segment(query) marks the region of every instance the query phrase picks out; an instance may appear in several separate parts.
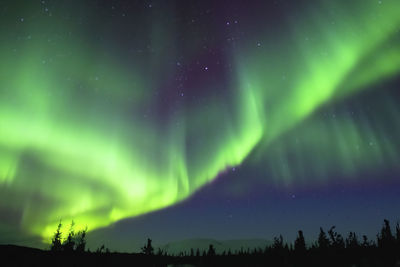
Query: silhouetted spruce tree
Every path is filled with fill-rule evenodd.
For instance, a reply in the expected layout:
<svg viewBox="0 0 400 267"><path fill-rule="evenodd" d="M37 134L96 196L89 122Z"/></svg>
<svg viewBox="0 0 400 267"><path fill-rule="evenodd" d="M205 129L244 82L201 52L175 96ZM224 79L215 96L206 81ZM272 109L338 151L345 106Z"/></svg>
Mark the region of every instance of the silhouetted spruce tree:
<svg viewBox="0 0 400 267"><path fill-rule="evenodd" d="M57 228L56 232L55 232L53 237L52 242L50 249L52 251L61 251L62 249L62 242L61 237L62 239L62 234L61 229L62 225L61 221L60 221Z"/></svg>
<svg viewBox="0 0 400 267"><path fill-rule="evenodd" d="M359 247L360 246L357 236L355 232L350 232L347 238L346 239L346 248L354 249Z"/></svg>
<svg viewBox="0 0 400 267"><path fill-rule="evenodd" d="M147 240L147 246L146 244L143 248L142 246L142 253L143 253L147 255L153 255L154 247L153 249L151 242L152 244L152 240L150 239Z"/></svg>
<svg viewBox="0 0 400 267"><path fill-rule="evenodd" d="M207 256L215 256L216 255L214 247L211 243L209 246L209 248L207 254Z"/></svg>
<svg viewBox="0 0 400 267"><path fill-rule="evenodd" d="M78 252L84 252L85 250L86 244L86 240L87 226L85 229L78 232L76 239L76 246L75 250Z"/></svg>
<svg viewBox="0 0 400 267"><path fill-rule="evenodd" d="M200 251L198 247L196 250L196 257L200 257Z"/></svg>
<svg viewBox="0 0 400 267"><path fill-rule="evenodd" d="M361 245L363 248L367 248L371 246L371 242L369 241L367 236L365 235L363 235L363 240Z"/></svg>
<svg viewBox="0 0 400 267"><path fill-rule="evenodd" d="M345 246L345 244L342 236L335 231L336 226L332 226L330 230L328 232L329 236L331 240L331 244L333 248L340 249L344 248Z"/></svg>
<svg viewBox="0 0 400 267"><path fill-rule="evenodd" d="M66 239L63 243L63 250L67 252L71 252L74 251L75 245L75 240L74 225L75 225L74 221L72 221L70 227L68 235Z"/></svg>
<svg viewBox="0 0 400 267"><path fill-rule="evenodd" d="M392 233L390 226L390 222L386 219L384 219L384 224L380 232L377 237L378 245L378 247L383 248L389 248L393 247L394 243L395 243L395 239Z"/></svg>
<svg viewBox="0 0 400 267"><path fill-rule="evenodd" d="M317 243L319 248L321 249L325 249L329 248L330 244L330 242L328 238L327 237L327 236L322 227L320 227L320 232L319 234Z"/></svg>
<svg viewBox="0 0 400 267"><path fill-rule="evenodd" d="M399 222L397 222L396 227L396 242L398 246L399 248L400 246L400 226Z"/></svg>
<svg viewBox="0 0 400 267"><path fill-rule="evenodd" d="M166 253L160 248L158 248L157 253L156 252L157 256L162 256Z"/></svg>
<svg viewBox="0 0 400 267"><path fill-rule="evenodd" d="M294 243L294 248L296 252L302 252L306 251L306 246L304 236L302 230L298 231L298 235Z"/></svg>
<svg viewBox="0 0 400 267"><path fill-rule="evenodd" d="M383 226L380 232L377 236L377 240L378 248L380 248L382 266L394 266L395 262L398 257L396 251L396 239L391 230L390 223L386 218L384 222Z"/></svg>
<svg viewBox="0 0 400 267"><path fill-rule="evenodd" d="M283 238L281 234L279 237L274 237L274 242L272 246L273 249L278 250L282 250L284 246L283 243Z"/></svg>
<svg viewBox="0 0 400 267"><path fill-rule="evenodd" d="M103 243L102 246L96 249L96 253L100 254L104 252L105 250L105 246Z"/></svg>

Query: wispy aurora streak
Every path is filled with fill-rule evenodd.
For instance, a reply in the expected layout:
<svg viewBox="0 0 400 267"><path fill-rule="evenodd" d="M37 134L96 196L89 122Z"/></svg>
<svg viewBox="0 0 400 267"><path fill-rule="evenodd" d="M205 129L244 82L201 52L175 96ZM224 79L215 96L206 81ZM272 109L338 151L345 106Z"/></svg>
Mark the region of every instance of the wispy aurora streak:
<svg viewBox="0 0 400 267"><path fill-rule="evenodd" d="M332 170L330 166L341 166L341 172L350 175L367 166L386 167L395 165L399 158L399 144L392 139L393 133L399 133L399 107L384 89L377 100L385 112L362 114L355 118L347 118L342 111L337 112L338 119L333 123L326 123L319 114L326 105L351 100L356 102L365 89L396 76L400 70L399 14L400 2L394 0L381 3L377 1L360 1L327 3L300 10L295 20L287 19L283 24L282 35L273 38L260 27L259 35L231 52L227 60L231 60L235 70L228 82L229 86L224 95L207 93L206 102L191 105L175 104L162 115L145 116L143 111L157 109L161 102L155 90L161 90L173 74L169 68L159 68L159 62L173 60L173 54L166 50L140 65L131 63L128 68L118 60L88 46L79 37L71 37L56 45L49 42L50 26L45 24L46 29L29 26L28 21L20 21L18 34L25 37L18 41L10 34L1 41L0 84L0 208L18 214L21 227L30 233L49 239L60 217L65 221L75 220L78 228L87 224L91 230L108 225L120 219L138 215L168 206L186 198L227 168L241 164L244 160L265 161L266 179L290 184L298 182L314 182L305 178L310 173L324 181ZM172 41L167 39L175 33L172 27L165 27L166 34L155 21L151 38L160 48ZM322 153L316 164L308 162L304 157L308 153ZM213 85L217 91L224 87L222 81ZM382 122L383 118L391 121L391 128ZM61 25L66 32L74 26ZM143 69L151 69L152 77Z"/></svg>

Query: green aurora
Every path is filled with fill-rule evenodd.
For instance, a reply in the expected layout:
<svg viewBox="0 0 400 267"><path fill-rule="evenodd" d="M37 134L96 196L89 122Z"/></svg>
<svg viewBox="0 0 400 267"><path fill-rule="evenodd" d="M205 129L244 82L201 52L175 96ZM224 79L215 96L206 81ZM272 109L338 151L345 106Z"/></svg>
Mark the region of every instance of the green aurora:
<svg viewBox="0 0 400 267"><path fill-rule="evenodd" d="M400 106L383 85L396 77L400 70L400 1L358 1L322 1L300 11L280 24L281 34L271 38L271 32L260 27L259 34L228 53L233 69L227 88L222 83L210 85L217 91L222 90L223 94L206 93L206 103L185 105L179 104L162 116L143 116L143 110L155 108L159 103L155 88L161 88L172 72L163 62L172 60L177 51L162 50L174 42L175 29L172 24L161 27L157 18L147 26L152 29L150 40L158 49L145 63L127 65L98 46L90 47L84 34L73 24L48 25L45 20L10 16L15 30L10 32L8 23L1 25L0 59L0 208L18 216L18 228L48 241L60 219L66 222L74 220L77 228L88 226L90 230L105 227L121 219L136 216L172 205L187 198L227 169L245 162L264 165L266 182L287 185L316 182L327 183L330 174L338 170L349 179L364 169L395 167L400 158L400 143L394 139L400 134ZM380 112L359 112L353 117L344 111L349 100L362 107L366 93L374 93ZM62 29L69 37L55 43L54 27ZM0 222L0 228L7 229L13 222ZM324 120L325 113L334 114L335 120ZM332 106L342 107L332 113ZM191 55L196 53L194 45Z"/></svg>

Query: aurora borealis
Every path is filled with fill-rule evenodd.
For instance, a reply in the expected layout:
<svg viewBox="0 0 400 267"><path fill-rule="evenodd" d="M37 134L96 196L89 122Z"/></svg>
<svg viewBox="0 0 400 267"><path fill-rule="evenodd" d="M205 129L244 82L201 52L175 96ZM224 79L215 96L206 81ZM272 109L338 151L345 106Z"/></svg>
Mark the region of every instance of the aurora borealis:
<svg viewBox="0 0 400 267"><path fill-rule="evenodd" d="M400 156L400 113L399 98L400 48L400 0L308 1L47 1L3 1L0 5L0 208L0 232L18 231L48 240L59 220L76 222L77 228L87 225L90 231L109 226L118 221L172 206L187 199L226 172L240 168L257 170L257 178L266 186L282 188L313 185L328 186L336 180L363 182L362 174L391 172L398 179ZM378 175L370 179L382 181L386 177ZM252 182L242 179L243 184Z"/></svg>

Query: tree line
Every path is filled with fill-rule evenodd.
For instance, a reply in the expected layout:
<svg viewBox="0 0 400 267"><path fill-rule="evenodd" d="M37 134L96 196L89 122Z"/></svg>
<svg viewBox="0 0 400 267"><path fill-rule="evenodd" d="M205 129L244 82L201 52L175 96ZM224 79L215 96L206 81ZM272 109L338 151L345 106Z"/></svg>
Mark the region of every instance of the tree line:
<svg viewBox="0 0 400 267"><path fill-rule="evenodd" d="M296 238L293 243L284 242L282 234L274 238L272 244L264 248L248 249L242 249L238 251L224 251L217 254L214 246L210 244L208 250L202 251L198 249L191 248L189 253L185 251L174 255L160 249L156 251L152 244L152 240L148 239L146 244L142 248L140 253L132 253L140 258L140 264L149 263L153 266L166 266L170 264L192 264L192 266L347 266L351 267L390 266L400 266L400 226L398 222L393 231L389 221L385 219L382 226L375 239L369 239L364 235L359 237L355 232L349 232L346 237L337 232L335 225L326 231L321 227L316 241L307 243L303 231L299 230ZM111 253L104 245L93 252L86 250L86 239L87 228L75 233L73 221L67 235L63 240L61 230L62 225L60 221L51 242L50 251L55 252L85 253L115 257L120 253L115 252Z"/></svg>

